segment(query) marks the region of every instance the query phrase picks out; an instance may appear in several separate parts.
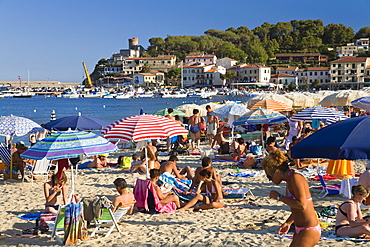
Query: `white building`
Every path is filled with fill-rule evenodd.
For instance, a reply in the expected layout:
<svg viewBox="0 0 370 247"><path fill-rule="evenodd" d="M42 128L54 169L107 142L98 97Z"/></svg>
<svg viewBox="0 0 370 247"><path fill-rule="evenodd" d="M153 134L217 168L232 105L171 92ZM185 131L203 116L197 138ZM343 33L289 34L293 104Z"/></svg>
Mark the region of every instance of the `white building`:
<svg viewBox="0 0 370 247"><path fill-rule="evenodd" d="M216 64L216 66L221 66L227 69L228 68L234 66L238 63L238 61L230 58L220 58L222 59L217 59Z"/></svg>
<svg viewBox="0 0 370 247"><path fill-rule="evenodd" d="M185 87L194 86L221 86L225 85L225 81L221 79L221 74L225 74L226 73L226 69L225 68L221 66L209 65L194 65L190 66L184 66L182 72L183 70L182 78L183 76L183 84Z"/></svg>
<svg viewBox="0 0 370 247"><path fill-rule="evenodd" d="M242 82L258 82L267 83L270 81L271 73L271 68L266 66L260 65L250 65L244 64L246 65L240 66L240 68L239 75L241 79Z"/></svg>
<svg viewBox="0 0 370 247"><path fill-rule="evenodd" d="M284 88L286 88L291 84L295 84L298 88L298 76L294 75L286 74L273 74L275 75L271 75L271 77L270 82L273 83L283 85Z"/></svg>
<svg viewBox="0 0 370 247"><path fill-rule="evenodd" d="M217 59L216 55L209 54L211 55L205 54L198 54L196 55L189 55L185 57L185 65L192 65L201 64L208 65L212 65L216 64Z"/></svg>

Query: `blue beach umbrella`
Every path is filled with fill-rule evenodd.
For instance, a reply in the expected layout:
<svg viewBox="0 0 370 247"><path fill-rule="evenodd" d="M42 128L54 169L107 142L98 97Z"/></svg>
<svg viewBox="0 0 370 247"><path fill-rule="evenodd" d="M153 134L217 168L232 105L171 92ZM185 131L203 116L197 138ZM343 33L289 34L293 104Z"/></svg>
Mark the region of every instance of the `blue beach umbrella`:
<svg viewBox="0 0 370 247"><path fill-rule="evenodd" d="M364 117L357 117L334 123L319 130L301 141L292 147L292 156L294 159L299 158L324 158L338 160L346 159L347 160L370 159L370 116L366 116Z"/></svg>
<svg viewBox="0 0 370 247"><path fill-rule="evenodd" d="M75 116L69 116L57 119L49 122L45 124L45 128L49 130L64 131L66 131L70 129L72 130L89 131L100 130L109 125L109 123L105 121L96 118L77 115Z"/></svg>
<svg viewBox="0 0 370 247"><path fill-rule="evenodd" d="M0 135L9 136L13 137L14 135L18 136L22 136L27 134L31 131L36 128L41 128L41 126L35 122L27 118L11 115L10 116L6 116L0 117Z"/></svg>
<svg viewBox="0 0 370 247"><path fill-rule="evenodd" d="M290 120L301 121L311 121L314 119L326 120L327 122L331 123L335 122L339 120L343 120L348 118L349 117L345 116L343 112L335 110L336 109L318 106L317 107L313 107L305 109L299 112L290 118L292 119Z"/></svg>
<svg viewBox="0 0 370 247"><path fill-rule="evenodd" d="M246 125L259 124L281 123L288 121L286 117L278 112L277 112L273 110L261 108L257 109L249 112L240 118L235 121L233 125L241 125L248 124Z"/></svg>
<svg viewBox="0 0 370 247"><path fill-rule="evenodd" d="M97 155L106 154L116 151L117 147L113 144L104 138L95 134L90 132L80 131L69 131L65 132L58 132L47 137L38 142L20 155L23 158L27 158L31 159L40 160L45 157L49 160L53 160L71 158L80 156L81 154L85 154L89 156Z"/></svg>
<svg viewBox="0 0 370 247"><path fill-rule="evenodd" d="M234 104L232 105L226 105L219 108L215 110L210 114L215 115L228 117L230 115L235 115L240 116L244 115L250 111L245 107L241 105Z"/></svg>
<svg viewBox="0 0 370 247"><path fill-rule="evenodd" d="M370 111L370 96L366 96L368 97L363 97L350 102L353 106L363 109L367 111Z"/></svg>

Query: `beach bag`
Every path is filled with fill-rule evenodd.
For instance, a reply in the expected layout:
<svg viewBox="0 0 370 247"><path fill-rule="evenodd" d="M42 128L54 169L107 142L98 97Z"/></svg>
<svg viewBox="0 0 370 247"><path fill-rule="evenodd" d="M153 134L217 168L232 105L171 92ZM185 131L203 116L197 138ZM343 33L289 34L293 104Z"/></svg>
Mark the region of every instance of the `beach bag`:
<svg viewBox="0 0 370 247"><path fill-rule="evenodd" d="M122 169L127 170L131 168L132 158L130 157L124 157L120 160L122 161L121 166Z"/></svg>
<svg viewBox="0 0 370 247"><path fill-rule="evenodd" d="M262 149L260 145L254 145L250 146L250 152L251 152L255 155L262 155Z"/></svg>

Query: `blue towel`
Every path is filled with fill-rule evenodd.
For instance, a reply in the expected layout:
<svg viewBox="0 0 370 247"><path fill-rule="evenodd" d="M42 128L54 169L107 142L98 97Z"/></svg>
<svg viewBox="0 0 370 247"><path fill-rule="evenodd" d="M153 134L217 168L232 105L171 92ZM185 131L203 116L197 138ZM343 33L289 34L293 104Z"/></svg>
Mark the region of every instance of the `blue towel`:
<svg viewBox="0 0 370 247"><path fill-rule="evenodd" d="M84 169L88 168L88 164L92 162L93 161L87 161L83 163L79 165L78 164L78 169Z"/></svg>
<svg viewBox="0 0 370 247"><path fill-rule="evenodd" d="M228 173L229 176L236 177L246 177L246 178L250 177L254 177L256 174L256 173L240 172L238 173Z"/></svg>
<svg viewBox="0 0 370 247"><path fill-rule="evenodd" d="M16 216L19 218L25 220L40 220L40 217L43 212L39 212L37 213L33 213L22 215Z"/></svg>

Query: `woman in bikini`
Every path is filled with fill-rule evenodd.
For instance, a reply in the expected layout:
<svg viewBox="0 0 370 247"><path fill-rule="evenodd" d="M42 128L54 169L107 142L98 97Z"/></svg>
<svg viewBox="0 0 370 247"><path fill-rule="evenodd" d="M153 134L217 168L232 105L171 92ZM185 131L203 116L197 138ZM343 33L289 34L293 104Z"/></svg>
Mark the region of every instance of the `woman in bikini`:
<svg viewBox="0 0 370 247"><path fill-rule="evenodd" d="M369 192L364 186L360 185L356 185L352 187L352 191L353 197L343 203L339 206L338 211L336 218L336 223L335 230L337 236L341 236L358 237L363 234L370 235L370 225L369 227L370 222L363 219L359 203L361 202L368 196Z"/></svg>
<svg viewBox="0 0 370 247"><path fill-rule="evenodd" d="M191 208L193 206L199 201L201 201L204 205L198 206L200 207L195 207L194 210L198 210L201 209L203 210L217 208L222 208L224 207L224 203L221 185L218 181L212 178L212 172L208 170L204 170L200 171L199 175L200 177L201 182L200 182L196 192L197 193L195 197L193 198L183 207L179 210L187 210ZM208 193L212 196L208 196L200 194L202 185L202 183L205 183L206 193Z"/></svg>
<svg viewBox="0 0 370 247"><path fill-rule="evenodd" d="M214 159L225 160L230 160L239 161L241 157L245 157L246 155L246 146L243 138L239 138L235 141L238 143L238 147L228 156L219 156Z"/></svg>
<svg viewBox="0 0 370 247"><path fill-rule="evenodd" d="M280 150L271 153L263 159L262 166L266 173L267 178L275 184L279 185L282 181L286 181L286 194L285 196L274 190L270 191L269 197L282 202L291 208L291 214L284 224L283 223L279 229L278 234L282 235L287 233L294 222L295 226L295 230L292 242L290 246L315 246L319 241L321 234L321 230L319 221L314 210L313 203L308 184L305 178L300 174L294 172L294 170L289 169L287 158Z"/></svg>
<svg viewBox="0 0 370 247"><path fill-rule="evenodd" d="M190 117L188 121L189 128L190 132L191 140L191 148L194 149L199 149L200 143L200 139L201 135L200 131L201 131L200 125L201 121L201 117L199 115L199 111L198 109L194 109L193 112L193 116Z"/></svg>
<svg viewBox="0 0 370 247"><path fill-rule="evenodd" d="M44 183L44 193L46 201L45 206L45 212L49 212L57 214L59 207L59 205L65 205L67 201L67 193L65 183L66 185L67 179L67 178L64 172L62 174L62 178L60 179L58 178L58 174L56 174L52 175L51 180L51 181Z"/></svg>

